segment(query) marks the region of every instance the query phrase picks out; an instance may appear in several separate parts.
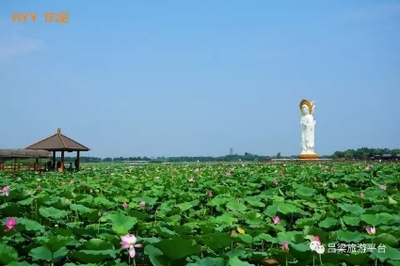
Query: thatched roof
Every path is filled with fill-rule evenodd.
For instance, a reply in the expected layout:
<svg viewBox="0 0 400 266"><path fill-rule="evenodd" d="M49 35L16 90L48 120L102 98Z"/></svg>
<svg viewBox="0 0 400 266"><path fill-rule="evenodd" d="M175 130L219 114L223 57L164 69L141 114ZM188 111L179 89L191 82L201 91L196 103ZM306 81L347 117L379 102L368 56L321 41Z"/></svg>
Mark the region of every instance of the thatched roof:
<svg viewBox="0 0 400 266"><path fill-rule="evenodd" d="M57 133L46 138L27 147L25 148L28 149L40 150L55 151L88 151L91 150L87 147L66 136L62 134L61 135L61 130L62 129L58 128Z"/></svg>
<svg viewBox="0 0 400 266"><path fill-rule="evenodd" d="M0 158L48 158L52 157L51 152L44 150L38 150L18 149L0 149Z"/></svg>

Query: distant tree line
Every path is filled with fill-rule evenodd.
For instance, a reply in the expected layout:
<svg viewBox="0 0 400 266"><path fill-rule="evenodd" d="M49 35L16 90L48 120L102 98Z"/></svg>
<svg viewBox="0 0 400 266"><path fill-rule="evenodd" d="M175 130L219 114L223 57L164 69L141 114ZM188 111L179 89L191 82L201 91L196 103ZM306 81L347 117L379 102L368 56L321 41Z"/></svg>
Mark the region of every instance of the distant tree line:
<svg viewBox="0 0 400 266"><path fill-rule="evenodd" d="M112 162L116 163L140 161L157 162L219 162L258 161L267 161L271 159L294 159L298 157L297 155L283 156L280 152L273 156L265 156L257 155L246 152L242 155L238 154L232 154L216 157L209 156L195 157L186 156L174 157L164 157L150 158L145 156L143 157L117 157L113 158L109 157L105 158L93 157L86 157L84 156L80 157L81 162L93 163L106 162ZM385 155L400 156L400 149L396 149L364 148L366 147L355 150L351 149L343 151L336 151L331 155L326 155L320 157L322 158L343 159L368 159L373 157L377 157ZM66 162L74 161L76 157L65 157ZM59 156L56 160L60 160Z"/></svg>
<svg viewBox="0 0 400 266"><path fill-rule="evenodd" d="M336 158L355 159L369 159L373 157L380 157L386 155L390 155L394 157L400 156L400 149L382 149L376 148L378 149L363 147L365 148L360 148L356 150L352 149L349 149L345 151L337 151L330 157L336 159Z"/></svg>

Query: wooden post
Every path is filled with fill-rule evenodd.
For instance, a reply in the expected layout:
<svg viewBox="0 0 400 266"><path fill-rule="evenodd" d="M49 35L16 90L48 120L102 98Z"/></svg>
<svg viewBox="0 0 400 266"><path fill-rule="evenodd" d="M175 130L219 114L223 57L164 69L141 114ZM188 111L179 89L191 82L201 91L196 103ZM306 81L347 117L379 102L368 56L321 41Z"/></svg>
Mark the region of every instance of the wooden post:
<svg viewBox="0 0 400 266"><path fill-rule="evenodd" d="M53 151L53 157L52 161L53 169L51 169L52 171L56 170L56 165L57 167L56 162L56 151Z"/></svg>
<svg viewBox="0 0 400 266"><path fill-rule="evenodd" d="M75 165L76 169L74 170L79 171L80 165L80 151L77 151L76 166Z"/></svg>
<svg viewBox="0 0 400 266"><path fill-rule="evenodd" d="M64 172L64 151L61 151L61 167L60 165L61 172Z"/></svg>
<svg viewBox="0 0 400 266"><path fill-rule="evenodd" d="M36 158L34 166L34 171L38 171L39 165L39 160L40 159Z"/></svg>

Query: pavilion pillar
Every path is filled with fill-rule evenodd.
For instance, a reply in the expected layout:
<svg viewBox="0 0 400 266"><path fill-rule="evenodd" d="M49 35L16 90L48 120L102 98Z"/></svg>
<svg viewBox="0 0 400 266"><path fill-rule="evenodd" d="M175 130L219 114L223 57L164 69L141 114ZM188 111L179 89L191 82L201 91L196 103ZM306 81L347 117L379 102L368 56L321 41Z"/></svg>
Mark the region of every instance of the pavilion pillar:
<svg viewBox="0 0 400 266"><path fill-rule="evenodd" d="M64 151L61 151L61 160L60 164L61 162L60 168L60 172L64 172Z"/></svg>
<svg viewBox="0 0 400 266"><path fill-rule="evenodd" d="M75 166L76 169L74 170L79 171L80 165L80 151L77 151L77 154Z"/></svg>
<svg viewBox="0 0 400 266"><path fill-rule="evenodd" d="M50 169L54 171L55 169L56 171L56 151L53 151L53 155L52 164L53 168L52 166L53 169Z"/></svg>
<svg viewBox="0 0 400 266"><path fill-rule="evenodd" d="M39 160L40 159L36 158L34 166L34 171L38 171L39 165Z"/></svg>

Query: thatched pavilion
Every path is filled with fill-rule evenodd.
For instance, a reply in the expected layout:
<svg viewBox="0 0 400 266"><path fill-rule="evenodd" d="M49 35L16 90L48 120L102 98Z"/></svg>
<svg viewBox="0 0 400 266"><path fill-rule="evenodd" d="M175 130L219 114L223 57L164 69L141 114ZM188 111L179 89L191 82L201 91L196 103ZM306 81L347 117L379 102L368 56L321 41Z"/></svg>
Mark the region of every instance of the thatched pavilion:
<svg viewBox="0 0 400 266"><path fill-rule="evenodd" d="M58 128L56 134L50 136L46 138L27 147L25 149L34 150L44 150L49 151L53 153L53 164L55 169L56 163L55 165L56 159L56 152L61 152L61 159L60 164L57 171L63 172L65 167L64 166L64 158L65 152L72 152L77 151L77 156L75 162L75 167L77 171L79 171L80 161L80 151L89 151L89 148L66 136L60 133L62 129Z"/></svg>
<svg viewBox="0 0 400 266"><path fill-rule="evenodd" d="M51 158L51 152L44 150L38 150L16 149L0 149L0 171L11 171L15 172L17 171L30 170L39 171L39 159L47 159ZM35 159L34 165L22 165L16 161L20 159ZM6 166L5 163L6 160L13 160L13 164Z"/></svg>

